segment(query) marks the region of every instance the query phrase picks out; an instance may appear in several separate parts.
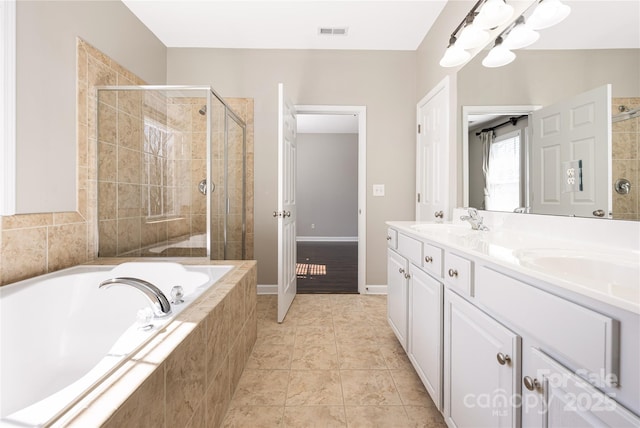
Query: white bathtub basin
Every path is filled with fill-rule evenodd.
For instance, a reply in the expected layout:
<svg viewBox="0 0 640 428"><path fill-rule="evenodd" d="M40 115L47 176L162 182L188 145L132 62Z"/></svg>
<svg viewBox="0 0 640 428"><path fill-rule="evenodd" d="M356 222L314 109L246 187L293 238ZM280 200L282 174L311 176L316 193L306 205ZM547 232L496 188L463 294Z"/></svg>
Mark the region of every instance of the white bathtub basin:
<svg viewBox="0 0 640 428"><path fill-rule="evenodd" d="M522 266L534 269L539 269L555 276L581 284L593 290L626 300L640 301L640 257L636 254L616 254L577 250L542 248L516 250L513 254Z"/></svg>

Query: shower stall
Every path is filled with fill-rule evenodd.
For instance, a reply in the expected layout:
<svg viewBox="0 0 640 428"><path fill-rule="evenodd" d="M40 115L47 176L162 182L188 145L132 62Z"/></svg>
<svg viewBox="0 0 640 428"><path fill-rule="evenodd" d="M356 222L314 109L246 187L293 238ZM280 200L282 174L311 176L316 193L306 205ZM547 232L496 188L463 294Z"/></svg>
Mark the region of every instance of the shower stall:
<svg viewBox="0 0 640 428"><path fill-rule="evenodd" d="M212 259L246 259L249 252L246 237L247 205L247 142L245 121L230 108L227 102L209 87L191 86L110 86L97 88L97 119L98 253L100 257L138 256L145 257L208 257Z"/></svg>

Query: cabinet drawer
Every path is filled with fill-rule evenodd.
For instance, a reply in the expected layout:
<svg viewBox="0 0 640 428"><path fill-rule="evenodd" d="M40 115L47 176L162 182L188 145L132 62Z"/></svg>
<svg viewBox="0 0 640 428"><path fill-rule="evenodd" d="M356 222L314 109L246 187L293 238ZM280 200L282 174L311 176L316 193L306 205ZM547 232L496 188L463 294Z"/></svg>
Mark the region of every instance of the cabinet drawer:
<svg viewBox="0 0 640 428"><path fill-rule="evenodd" d="M397 238L398 234L396 230L389 228L387 230L387 238L388 248L395 249L397 249Z"/></svg>
<svg viewBox="0 0 640 428"><path fill-rule="evenodd" d="M408 259L410 261L419 266L421 266L422 260L422 253L423 243L420 241L410 237L401 233L398 233L397 242L397 246L398 252Z"/></svg>
<svg viewBox="0 0 640 428"><path fill-rule="evenodd" d="M433 275L438 278L442 278L442 268L443 256L442 258L443 251L442 249L432 245L425 243L423 249L424 255L422 264L423 268Z"/></svg>
<svg viewBox="0 0 640 428"><path fill-rule="evenodd" d="M444 275L445 281L451 288L468 296L473 296L473 276L472 262L469 260L455 254L447 252L445 256Z"/></svg>
<svg viewBox="0 0 640 428"><path fill-rule="evenodd" d="M610 384L613 377L617 381L619 377L619 322L596 312L505 275L485 267L478 269L475 287L475 299L496 314L512 323L515 328L525 331L540 340L542 351L571 362L575 369L585 369L597 376L604 382Z"/></svg>

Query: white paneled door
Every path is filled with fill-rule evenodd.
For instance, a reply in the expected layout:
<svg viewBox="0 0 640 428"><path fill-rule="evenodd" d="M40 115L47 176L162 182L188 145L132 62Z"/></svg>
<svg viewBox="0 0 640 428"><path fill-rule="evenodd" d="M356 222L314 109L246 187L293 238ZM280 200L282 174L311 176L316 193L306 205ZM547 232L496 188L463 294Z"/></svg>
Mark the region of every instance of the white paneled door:
<svg viewBox="0 0 640 428"><path fill-rule="evenodd" d="M531 208L534 213L608 217L612 207L611 164L611 85L605 85L560 102L543 108L532 113L531 173L532 179ZM576 167L578 160L582 170ZM572 189L568 181L575 185ZM569 161L576 161L568 165Z"/></svg>
<svg viewBox="0 0 640 428"><path fill-rule="evenodd" d="M416 192L416 221L431 221L448 216L449 193L451 184L449 180L449 111L449 85L447 77L435 87L417 104L417 118L418 132L417 139Z"/></svg>
<svg viewBox="0 0 640 428"><path fill-rule="evenodd" d="M285 96L283 83L278 85L279 109L278 132L278 211L274 212L278 222L278 322L282 323L297 293L296 272L296 161L297 157L296 148L296 114L294 106Z"/></svg>

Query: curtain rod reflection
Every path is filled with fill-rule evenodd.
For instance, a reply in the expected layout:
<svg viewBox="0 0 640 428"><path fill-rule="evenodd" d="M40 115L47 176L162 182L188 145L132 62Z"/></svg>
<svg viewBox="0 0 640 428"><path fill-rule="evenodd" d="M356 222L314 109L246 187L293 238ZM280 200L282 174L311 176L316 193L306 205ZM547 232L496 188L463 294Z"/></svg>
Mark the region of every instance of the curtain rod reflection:
<svg viewBox="0 0 640 428"><path fill-rule="evenodd" d="M476 136L480 136L483 132L495 131L494 130L499 128L510 124L514 126L516 125L519 120L523 118L528 117L528 115L521 115L517 117L510 117L507 121L492 127L482 129L480 132L476 132Z"/></svg>

